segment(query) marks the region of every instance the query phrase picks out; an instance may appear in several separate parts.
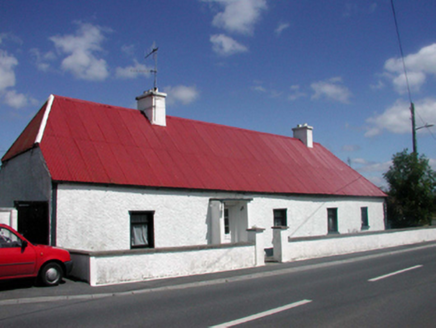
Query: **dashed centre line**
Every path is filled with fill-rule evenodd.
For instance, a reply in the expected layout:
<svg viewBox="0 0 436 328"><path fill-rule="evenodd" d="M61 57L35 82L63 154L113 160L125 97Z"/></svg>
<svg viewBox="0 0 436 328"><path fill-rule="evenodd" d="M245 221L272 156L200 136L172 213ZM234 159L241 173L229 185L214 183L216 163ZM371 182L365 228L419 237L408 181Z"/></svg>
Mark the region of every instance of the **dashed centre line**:
<svg viewBox="0 0 436 328"><path fill-rule="evenodd" d="M309 300L302 300L297 302L296 302L280 307L266 311L256 314L235 320L224 323L217 325L209 327L212 328L222 328L231 327L240 324L255 320L261 318L274 314L293 308L310 303L311 302L313 301Z"/></svg>
<svg viewBox="0 0 436 328"><path fill-rule="evenodd" d="M401 270L393 272L388 274L373 278L368 280L370 282L374 282L383 279L399 274L416 269L420 268L424 265L418 265L411 267Z"/></svg>

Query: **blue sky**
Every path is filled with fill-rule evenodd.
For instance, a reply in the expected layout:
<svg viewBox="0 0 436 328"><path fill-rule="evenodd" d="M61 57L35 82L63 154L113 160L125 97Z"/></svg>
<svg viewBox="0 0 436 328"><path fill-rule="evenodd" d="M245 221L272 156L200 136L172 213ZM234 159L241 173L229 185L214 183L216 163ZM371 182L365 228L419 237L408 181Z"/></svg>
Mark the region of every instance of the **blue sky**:
<svg viewBox="0 0 436 328"><path fill-rule="evenodd" d="M167 113L171 115L266 132L292 136L292 128L301 123L307 123L314 127L314 139L379 186L383 185L382 173L388 170L392 154L412 147L409 103L390 0L356 1L348 0L312 0L304 1L278 0L88 1L23 1L0 0L0 156L4 154L50 94L54 94L125 107L135 107L135 97L153 87L153 58L143 58L152 48L153 43L159 47L157 83L160 91L168 92ZM432 0L394 0L412 97L417 112L416 121L418 126L436 122L436 2ZM436 169L436 127L418 130L418 151L429 157L432 167Z"/></svg>

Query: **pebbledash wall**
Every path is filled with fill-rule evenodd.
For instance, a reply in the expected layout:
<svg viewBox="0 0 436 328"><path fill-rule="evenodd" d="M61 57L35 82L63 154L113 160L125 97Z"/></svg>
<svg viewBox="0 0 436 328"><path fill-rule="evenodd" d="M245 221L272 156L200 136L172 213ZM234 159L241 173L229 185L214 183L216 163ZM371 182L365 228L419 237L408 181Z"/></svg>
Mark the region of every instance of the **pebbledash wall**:
<svg viewBox="0 0 436 328"><path fill-rule="evenodd" d="M436 227L429 227L409 229L403 229L374 232L369 232L357 234L340 235L317 237L289 238L286 227L276 227L274 230L274 259L279 262L287 262L331 256L361 252L392 247L428 242L432 242L436 241Z"/></svg>
<svg viewBox="0 0 436 328"><path fill-rule="evenodd" d="M17 226L17 210L13 208L0 208L0 223L8 225L14 228L18 227Z"/></svg>
<svg viewBox="0 0 436 328"><path fill-rule="evenodd" d="M74 263L74 267L71 275L87 282L92 286L97 286L164 278L193 275L247 268L264 265L263 248L262 252L262 258L256 256L256 242L207 246L192 246L188 247L134 250L126 252L118 251L93 252L77 251L70 251Z"/></svg>
<svg viewBox="0 0 436 328"><path fill-rule="evenodd" d="M248 223L244 229L255 227L264 228L264 247L272 247L273 209L287 209L288 235L292 237L327 235L327 208L338 208L338 232L342 234L361 231L361 207L368 207L369 231L385 230L384 219L383 199L348 197L326 197L282 196L230 193L223 193L188 191L177 191L139 188L70 184L58 184L56 192L56 245L71 249L93 251L125 250L130 249L130 211L154 211L154 235L156 248L212 244L213 225L210 204L211 199L247 199ZM245 237L237 241L242 242L247 241L247 233Z"/></svg>
<svg viewBox="0 0 436 328"><path fill-rule="evenodd" d="M97 251L130 249L130 222L129 211L154 211L154 226L155 248L215 244L221 242L212 236L216 231L216 225L212 221L211 200L216 199L228 200L235 199L244 199L246 218L241 229L242 238L237 241L243 242L247 240L245 229L253 227L265 228L263 235L265 247L272 248L273 209L287 209L288 237L327 235L327 208L338 208L338 232L342 234L361 231L360 207L368 207L369 231L385 230L384 221L383 198L344 197L251 194L231 192L216 192L126 187L60 183L53 185L40 149L36 147L4 163L1 169L0 180L0 208L14 208L14 201L48 201L51 221L50 228L55 230L50 232L51 244L62 247L81 250ZM16 225L16 220L11 222Z"/></svg>

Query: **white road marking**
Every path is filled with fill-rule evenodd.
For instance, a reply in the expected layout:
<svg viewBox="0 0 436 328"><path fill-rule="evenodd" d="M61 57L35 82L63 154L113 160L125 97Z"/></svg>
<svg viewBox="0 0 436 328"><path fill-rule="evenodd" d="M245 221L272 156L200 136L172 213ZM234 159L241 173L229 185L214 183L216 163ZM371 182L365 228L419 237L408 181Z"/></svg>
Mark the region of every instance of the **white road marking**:
<svg viewBox="0 0 436 328"><path fill-rule="evenodd" d="M266 311L239 319L231 321L214 326L210 327L211 328L223 328L230 327L258 319L264 317L277 313L293 308L310 303L311 302L313 301L309 300L302 300L297 302L296 302L280 307Z"/></svg>
<svg viewBox="0 0 436 328"><path fill-rule="evenodd" d="M370 279L367 281L372 282L377 281L382 279L390 277L398 274L412 270L417 269L423 266L424 265L417 265L415 266L401 270L384 275Z"/></svg>

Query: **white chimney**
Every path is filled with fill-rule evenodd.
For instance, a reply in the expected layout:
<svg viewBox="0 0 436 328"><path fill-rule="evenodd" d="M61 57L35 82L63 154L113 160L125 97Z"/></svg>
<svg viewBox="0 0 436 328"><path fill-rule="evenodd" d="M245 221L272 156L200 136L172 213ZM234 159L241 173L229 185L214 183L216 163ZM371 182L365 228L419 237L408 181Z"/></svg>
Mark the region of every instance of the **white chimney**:
<svg viewBox="0 0 436 328"><path fill-rule="evenodd" d="M306 123L302 125L301 124L297 125L297 127L292 129L294 138L296 138L302 141L305 146L309 148L313 148L313 127L309 126Z"/></svg>
<svg viewBox="0 0 436 328"><path fill-rule="evenodd" d="M136 97L137 103L137 109L144 112L151 124L155 125L166 126L166 101L165 101L167 94L158 92L158 88L146 91L140 96Z"/></svg>

